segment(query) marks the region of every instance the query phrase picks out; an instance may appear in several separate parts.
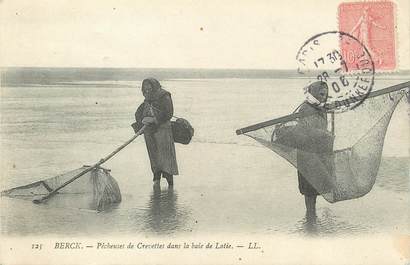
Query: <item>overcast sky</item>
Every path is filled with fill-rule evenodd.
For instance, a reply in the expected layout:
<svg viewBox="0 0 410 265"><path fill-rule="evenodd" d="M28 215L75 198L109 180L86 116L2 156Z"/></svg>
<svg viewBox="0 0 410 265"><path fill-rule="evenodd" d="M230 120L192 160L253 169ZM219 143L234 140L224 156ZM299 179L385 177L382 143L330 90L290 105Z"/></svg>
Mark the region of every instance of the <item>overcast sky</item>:
<svg viewBox="0 0 410 265"><path fill-rule="evenodd" d="M0 43L1 66L88 67L172 67L195 68L251 68L274 69L295 69L297 64L295 58L298 49L308 38L318 33L338 29L337 11L338 1L323 0L319 1L294 0L282 1L264 1L260 0L248 1L178 1L120 1L98 0L94 1L60 0L0 0L0 22L1 26ZM409 0L397 1L397 19L399 46L399 65L401 69L410 69L410 45Z"/></svg>

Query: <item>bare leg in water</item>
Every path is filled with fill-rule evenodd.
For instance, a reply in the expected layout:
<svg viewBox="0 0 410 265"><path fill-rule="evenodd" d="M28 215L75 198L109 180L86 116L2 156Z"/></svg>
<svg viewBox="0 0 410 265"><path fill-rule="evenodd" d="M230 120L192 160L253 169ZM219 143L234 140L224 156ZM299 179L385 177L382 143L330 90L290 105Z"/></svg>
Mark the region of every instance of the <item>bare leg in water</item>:
<svg viewBox="0 0 410 265"><path fill-rule="evenodd" d="M154 173L154 179L153 177L154 186L159 186L160 184L161 174L167 181L169 186L173 186L173 175L169 174L165 172L159 171L161 172Z"/></svg>
<svg viewBox="0 0 410 265"><path fill-rule="evenodd" d="M163 176L167 181L169 186L173 186L173 175L169 174L165 172L163 172Z"/></svg>
<svg viewBox="0 0 410 265"><path fill-rule="evenodd" d="M154 173L153 181L154 183L154 187L158 187L160 186L161 172L158 172Z"/></svg>
<svg viewBox="0 0 410 265"><path fill-rule="evenodd" d="M306 214L308 221L314 220L316 217L316 200L317 196L315 195L305 195Z"/></svg>

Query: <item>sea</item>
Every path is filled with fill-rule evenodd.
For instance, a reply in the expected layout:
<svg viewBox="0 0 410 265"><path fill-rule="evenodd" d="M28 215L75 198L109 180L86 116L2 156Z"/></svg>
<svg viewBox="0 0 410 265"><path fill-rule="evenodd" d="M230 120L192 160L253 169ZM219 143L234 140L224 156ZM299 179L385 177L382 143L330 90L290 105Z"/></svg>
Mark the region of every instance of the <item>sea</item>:
<svg viewBox="0 0 410 265"><path fill-rule="evenodd" d="M157 236L169 235L180 236L202 234L262 235L279 234L302 236L356 236L399 232L410 233L409 160L409 103L406 98L400 102L390 122L384 144L383 156L376 182L372 190L362 198L331 204L318 197L317 219L314 223L306 221L303 195L299 194L296 169L279 156L248 137L234 134L236 130L248 125L289 114L304 100L302 88L309 82L289 70L276 71L258 70L155 69L3 68L1 76L1 168L0 189L3 190L52 177L77 168L95 163L133 136L132 125L136 109L142 101L141 82L146 77L157 77L165 89L172 93L175 116L188 119L196 130L190 145L175 144L180 175L176 176L174 188L168 188L166 181L162 180L160 189L154 189L147 151L143 137L139 137L105 164L118 183L122 194L122 202L105 211L98 212L74 207L55 207L49 204L34 204L30 201L2 196L0 200L1 234L24 236L53 235L79 236L92 235L134 235ZM410 74L406 72L376 75L373 91L410 80Z"/></svg>

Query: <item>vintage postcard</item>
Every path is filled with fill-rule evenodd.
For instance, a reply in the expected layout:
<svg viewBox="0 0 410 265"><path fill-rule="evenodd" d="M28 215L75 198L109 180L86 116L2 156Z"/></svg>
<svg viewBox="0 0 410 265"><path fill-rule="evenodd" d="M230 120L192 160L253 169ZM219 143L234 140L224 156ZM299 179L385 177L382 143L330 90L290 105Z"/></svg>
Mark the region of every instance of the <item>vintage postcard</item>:
<svg viewBox="0 0 410 265"><path fill-rule="evenodd" d="M57 1L0 0L0 129L1 150L0 203L0 264L290 264L378 264L410 265L410 156L409 152L410 52L410 2L405 0L346 1L340 0L170 1L122 0Z"/></svg>

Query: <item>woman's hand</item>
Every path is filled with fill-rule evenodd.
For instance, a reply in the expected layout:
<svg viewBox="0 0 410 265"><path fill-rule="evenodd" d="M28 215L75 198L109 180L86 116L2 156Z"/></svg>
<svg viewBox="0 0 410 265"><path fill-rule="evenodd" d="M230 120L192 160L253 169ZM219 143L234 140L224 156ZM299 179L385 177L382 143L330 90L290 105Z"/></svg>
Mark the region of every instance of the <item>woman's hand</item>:
<svg viewBox="0 0 410 265"><path fill-rule="evenodd" d="M156 118L154 117L145 117L144 119L143 117L142 123L145 125L150 125L156 123Z"/></svg>

